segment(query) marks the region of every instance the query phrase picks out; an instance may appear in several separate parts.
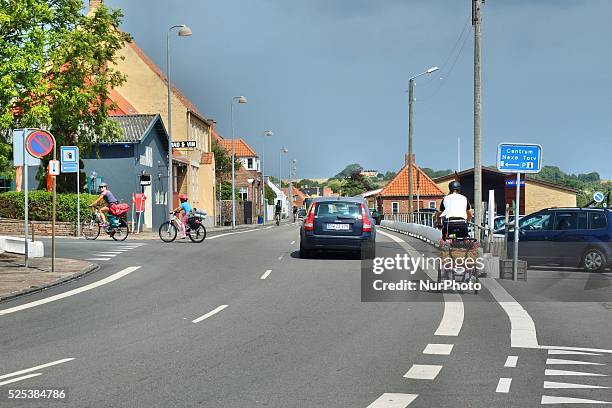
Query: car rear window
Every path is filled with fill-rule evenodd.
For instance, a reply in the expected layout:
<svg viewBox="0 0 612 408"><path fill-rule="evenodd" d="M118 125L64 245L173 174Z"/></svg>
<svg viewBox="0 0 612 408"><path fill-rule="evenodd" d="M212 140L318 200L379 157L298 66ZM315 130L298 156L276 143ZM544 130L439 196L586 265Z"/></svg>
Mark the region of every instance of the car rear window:
<svg viewBox="0 0 612 408"><path fill-rule="evenodd" d="M590 222L590 229L602 229L606 228L607 224L607 221L604 213L592 212L589 214Z"/></svg>
<svg viewBox="0 0 612 408"><path fill-rule="evenodd" d="M357 218L361 218L361 205L357 203L347 202L318 202L317 205L315 215L316 217L339 216L343 216Z"/></svg>

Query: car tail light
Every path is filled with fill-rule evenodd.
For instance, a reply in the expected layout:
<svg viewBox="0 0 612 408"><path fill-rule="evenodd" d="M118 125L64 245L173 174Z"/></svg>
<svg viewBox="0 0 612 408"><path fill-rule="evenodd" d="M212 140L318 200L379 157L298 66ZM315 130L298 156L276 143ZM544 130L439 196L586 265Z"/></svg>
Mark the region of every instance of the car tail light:
<svg viewBox="0 0 612 408"><path fill-rule="evenodd" d="M368 215L367 211L368 211L363 203L361 204L362 212L362 231L367 232L371 232L372 230L372 224Z"/></svg>
<svg viewBox="0 0 612 408"><path fill-rule="evenodd" d="M314 223L315 211L317 204L318 203L313 203L311 206L310 211L307 217L304 222L304 228L306 231L310 231L314 230Z"/></svg>

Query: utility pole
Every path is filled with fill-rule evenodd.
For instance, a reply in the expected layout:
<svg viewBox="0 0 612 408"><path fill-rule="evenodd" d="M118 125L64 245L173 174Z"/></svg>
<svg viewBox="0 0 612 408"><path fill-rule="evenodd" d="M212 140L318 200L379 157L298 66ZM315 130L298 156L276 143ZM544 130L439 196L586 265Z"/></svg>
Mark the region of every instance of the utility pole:
<svg viewBox="0 0 612 408"><path fill-rule="evenodd" d="M476 212L475 223L480 226L483 220L482 207L482 170L481 153L482 145L481 122L482 109L481 100L481 45L482 23L482 7L485 0L472 0L472 22L474 26L474 208ZM480 239L480 232L477 227L475 230L475 238Z"/></svg>
<svg viewBox="0 0 612 408"><path fill-rule="evenodd" d="M408 208L408 222L412 222L413 206L413 137L413 113L414 91L414 79L409 79L409 107L408 144L408 193L409 197Z"/></svg>

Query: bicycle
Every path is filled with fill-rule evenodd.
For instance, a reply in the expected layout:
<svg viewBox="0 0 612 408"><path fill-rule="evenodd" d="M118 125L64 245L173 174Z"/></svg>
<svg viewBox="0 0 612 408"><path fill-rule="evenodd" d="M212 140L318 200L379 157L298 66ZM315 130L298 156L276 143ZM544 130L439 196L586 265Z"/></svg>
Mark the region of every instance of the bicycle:
<svg viewBox="0 0 612 408"><path fill-rule="evenodd" d="M116 241L123 241L127 239L130 231L125 216L116 216L108 212L107 216L108 224L107 228L104 228L104 232ZM88 219L83 221L81 228L81 232L86 240L94 240L98 238L102 229L101 225L103 221L102 215L100 211L96 209Z"/></svg>
<svg viewBox="0 0 612 408"><path fill-rule="evenodd" d="M277 226L280 226L280 220L281 218L280 213L276 213L275 216L275 222Z"/></svg>
<svg viewBox="0 0 612 408"><path fill-rule="evenodd" d="M446 239L441 239L440 242L441 256L440 254L441 263L438 269L438 277L437 281L440 286L445 281L450 281L454 283L462 284L468 291L472 291L474 295L478 294L479 280L479 271L475 264L478 257L478 251L479 245L476 239L472 238L458 238L450 236ZM450 259L452 263L450 267L446 267L446 264ZM472 266L468 268L467 261L471 260ZM459 265L458 260L462 260ZM461 294L465 291L460 290Z"/></svg>
<svg viewBox="0 0 612 408"><path fill-rule="evenodd" d="M206 237L206 228L202 225L202 221L206 218L206 214L194 212L189 214L186 226L186 234L193 243L201 243ZM177 213L173 212L170 215L170 220L161 224L159 228L159 236L162 241L169 243L175 241L179 229L182 230L182 221L177 217Z"/></svg>

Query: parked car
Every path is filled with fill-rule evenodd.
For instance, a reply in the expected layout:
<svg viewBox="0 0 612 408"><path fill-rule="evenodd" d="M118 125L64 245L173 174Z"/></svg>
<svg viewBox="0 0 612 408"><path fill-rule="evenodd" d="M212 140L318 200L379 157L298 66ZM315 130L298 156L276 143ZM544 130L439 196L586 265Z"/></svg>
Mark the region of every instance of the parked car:
<svg viewBox="0 0 612 408"><path fill-rule="evenodd" d="M546 265L551 264L567 266L581 267L588 271L599 271L612 265L612 210L599 208L571 208L549 208L526 216L519 221L519 258L527 261L529 265ZM513 253L514 230L510 230L508 239L509 253Z"/></svg>
<svg viewBox="0 0 612 408"><path fill-rule="evenodd" d="M299 208L297 214L298 218L301 219L305 218L306 214L306 210L303 208Z"/></svg>
<svg viewBox="0 0 612 408"><path fill-rule="evenodd" d="M329 250L347 252L360 252L364 258L373 258L375 254L375 239L376 231L375 223L363 199L342 197L322 197L314 199L309 208L308 213L300 228L300 257L309 259L317 250Z"/></svg>

